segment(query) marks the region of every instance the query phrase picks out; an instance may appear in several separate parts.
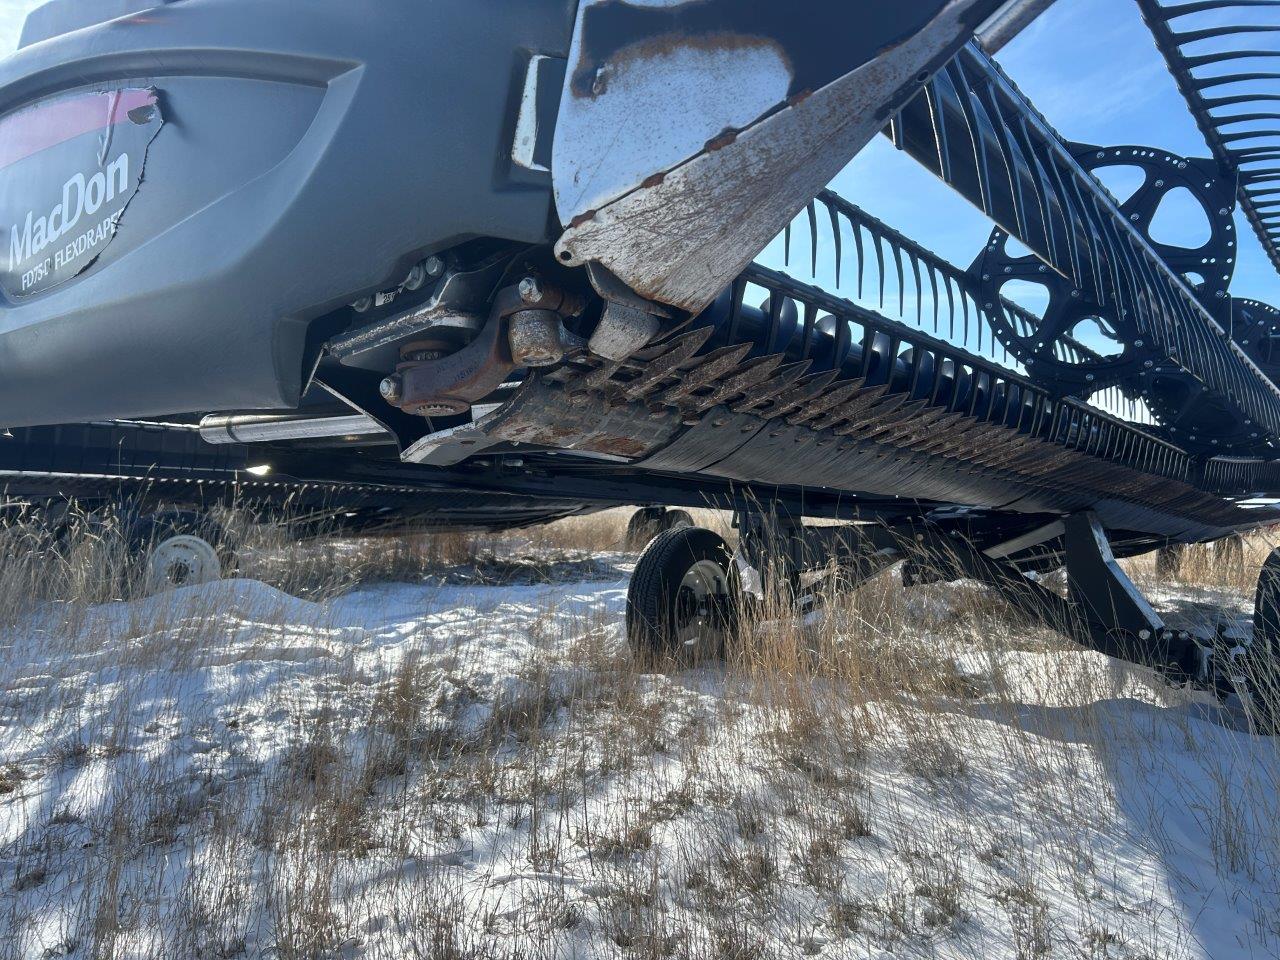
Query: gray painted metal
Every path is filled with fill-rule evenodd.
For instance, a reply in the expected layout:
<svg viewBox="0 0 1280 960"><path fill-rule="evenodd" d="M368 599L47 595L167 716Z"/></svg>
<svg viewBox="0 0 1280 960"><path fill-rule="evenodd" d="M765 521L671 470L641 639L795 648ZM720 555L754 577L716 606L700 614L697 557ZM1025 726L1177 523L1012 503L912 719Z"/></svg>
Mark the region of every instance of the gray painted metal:
<svg viewBox="0 0 1280 960"><path fill-rule="evenodd" d="M112 246L81 276L20 304L0 298L0 423L10 426L215 409L279 409L295 406L315 358L309 325L357 298L398 285L422 257L471 237L488 236L533 243L550 241L550 174L517 166L510 155L529 55L567 56L572 24L573 0L529 0L492 6L479 16L474 0L382 0L374 17L365 5L344 0L188 0L90 26L25 48L0 63L0 117L68 91L151 85L158 89L166 124L150 147L145 181L122 218ZM64 0L61 11L96 11L98 0Z"/></svg>

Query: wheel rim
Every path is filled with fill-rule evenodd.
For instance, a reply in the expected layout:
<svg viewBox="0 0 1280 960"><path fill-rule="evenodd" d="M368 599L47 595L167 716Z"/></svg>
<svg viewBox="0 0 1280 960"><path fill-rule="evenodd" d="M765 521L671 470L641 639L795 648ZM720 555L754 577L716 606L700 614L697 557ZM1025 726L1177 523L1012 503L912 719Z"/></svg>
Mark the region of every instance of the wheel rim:
<svg viewBox="0 0 1280 960"><path fill-rule="evenodd" d="M146 570L146 587L148 593L156 593L179 587L196 585L218 580L221 576L221 563L213 546L201 537L190 535L177 535L165 539L154 546L148 556Z"/></svg>
<svg viewBox="0 0 1280 960"><path fill-rule="evenodd" d="M721 607L722 600L728 593L728 575L724 568L711 559L694 562L682 579L675 598L675 640L679 647L691 650L716 644L724 639L726 624Z"/></svg>

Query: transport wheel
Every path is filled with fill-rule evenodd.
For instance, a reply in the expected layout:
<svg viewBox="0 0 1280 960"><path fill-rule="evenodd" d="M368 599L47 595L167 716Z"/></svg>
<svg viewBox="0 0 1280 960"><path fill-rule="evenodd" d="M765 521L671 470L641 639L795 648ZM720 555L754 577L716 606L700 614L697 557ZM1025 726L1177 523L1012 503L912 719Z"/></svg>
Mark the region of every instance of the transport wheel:
<svg viewBox="0 0 1280 960"><path fill-rule="evenodd" d="M736 584L731 552L721 536L704 528L685 526L661 532L647 547L636 566L628 591L626 621L628 639L637 652L673 654L693 661L721 655L726 637L736 623Z"/></svg>
<svg viewBox="0 0 1280 960"><path fill-rule="evenodd" d="M138 518L129 528L128 545L137 565L136 572L145 595L152 595L174 588L208 583L222 578L224 569L231 568L231 558L226 551L226 537L220 525L208 517L193 511L172 510Z"/></svg>
<svg viewBox="0 0 1280 960"><path fill-rule="evenodd" d="M1244 664L1244 681L1250 700L1255 724L1260 732L1271 735L1280 734L1280 548L1275 548L1267 558L1260 573L1255 594L1254 633Z"/></svg>
<svg viewBox="0 0 1280 960"><path fill-rule="evenodd" d="M686 511L681 509L668 509L664 514L661 523L661 530L668 530L695 526L692 516Z"/></svg>
<svg viewBox="0 0 1280 960"><path fill-rule="evenodd" d="M666 530L681 527L694 527L693 519L687 511L678 509L650 508L639 508L629 520L624 543L629 550L641 550L655 537Z"/></svg>
<svg viewBox="0 0 1280 960"><path fill-rule="evenodd" d="M1171 580L1180 578L1182 565L1186 548L1184 544L1171 544L1157 549L1155 566L1157 577L1163 580Z"/></svg>
<svg viewBox="0 0 1280 960"><path fill-rule="evenodd" d="M628 550L642 550L661 530L660 525L663 512L660 508L653 508L643 507L636 510L629 520L625 536L625 545Z"/></svg>

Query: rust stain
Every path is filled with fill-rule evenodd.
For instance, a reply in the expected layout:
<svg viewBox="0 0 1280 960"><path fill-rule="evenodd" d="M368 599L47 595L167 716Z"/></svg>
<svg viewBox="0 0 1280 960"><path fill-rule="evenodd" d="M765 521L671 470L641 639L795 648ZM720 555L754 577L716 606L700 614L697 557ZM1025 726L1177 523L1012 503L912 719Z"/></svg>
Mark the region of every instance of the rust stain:
<svg viewBox="0 0 1280 960"><path fill-rule="evenodd" d="M572 218L569 224L569 228L576 228L593 220L597 215L599 211L593 208L585 211Z"/></svg>
<svg viewBox="0 0 1280 960"><path fill-rule="evenodd" d="M709 152L713 152L724 148L735 142L740 134L741 130L736 128L725 128L720 134L707 141L704 145L704 151Z"/></svg>
<svg viewBox="0 0 1280 960"><path fill-rule="evenodd" d="M780 58L788 74L795 75L788 51L769 37L719 30L703 34L673 31L620 44L609 52L584 50L582 65L574 71L569 84L571 94L578 99L596 99L608 92L610 75L628 71L632 66L650 66L678 51L693 51L710 54L725 52L739 54L749 51L771 50Z"/></svg>

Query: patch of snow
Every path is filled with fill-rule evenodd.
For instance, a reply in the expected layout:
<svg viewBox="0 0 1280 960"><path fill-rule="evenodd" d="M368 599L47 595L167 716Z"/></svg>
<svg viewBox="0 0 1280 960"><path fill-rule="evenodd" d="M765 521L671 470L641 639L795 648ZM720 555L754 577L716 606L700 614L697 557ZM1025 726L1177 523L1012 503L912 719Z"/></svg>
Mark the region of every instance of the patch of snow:
<svg viewBox="0 0 1280 960"><path fill-rule="evenodd" d="M956 648L956 670L980 690L970 701L846 703L839 683L814 684L812 705L833 719L806 729L798 750L780 747L798 720L715 666L658 676L609 671L624 660L625 582L509 586L393 584L364 587L325 604L303 601L249 580L230 580L92 608L73 618L47 609L4 639L0 758L20 774L0 803L0 957L94 956L109 943L117 956L283 956L475 956L606 957L636 955L668 936L673 956L1251 958L1280 955L1276 745L1218 725L1193 700L1159 688L1150 675L1091 652ZM273 812L346 837L360 812L327 806L315 772L346 749L366 755L349 769L381 771L354 795L395 814L359 824L369 841L278 849L262 839ZM400 765L373 765L372 718L394 713L408 697L418 712ZM945 599L931 593L903 615L931 623L952 614ZM830 742L846 713L874 733L865 743ZM307 945L305 926L336 933ZM448 771L472 762L466 783ZM820 763L802 746L823 742ZM501 740L484 741L501 718Z"/></svg>

